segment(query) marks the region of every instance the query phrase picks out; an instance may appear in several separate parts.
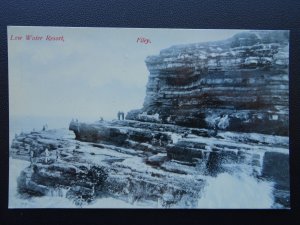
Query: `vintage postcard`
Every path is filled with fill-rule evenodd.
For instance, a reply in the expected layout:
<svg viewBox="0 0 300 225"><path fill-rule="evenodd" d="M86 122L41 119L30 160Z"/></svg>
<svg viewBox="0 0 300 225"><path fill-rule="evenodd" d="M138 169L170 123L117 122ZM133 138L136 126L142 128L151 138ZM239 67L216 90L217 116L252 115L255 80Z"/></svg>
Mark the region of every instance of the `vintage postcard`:
<svg viewBox="0 0 300 225"><path fill-rule="evenodd" d="M289 30L225 30L129 28L92 28L9 26L8 31L10 144L9 155L9 208L174 208L290 209L289 150Z"/></svg>

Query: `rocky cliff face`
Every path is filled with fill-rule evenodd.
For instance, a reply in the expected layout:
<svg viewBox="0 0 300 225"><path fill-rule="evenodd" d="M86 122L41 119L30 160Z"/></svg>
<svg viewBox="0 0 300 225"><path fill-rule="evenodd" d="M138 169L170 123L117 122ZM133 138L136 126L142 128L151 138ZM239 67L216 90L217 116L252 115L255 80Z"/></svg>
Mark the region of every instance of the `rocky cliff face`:
<svg viewBox="0 0 300 225"><path fill-rule="evenodd" d="M289 55L288 32L284 31L253 31L240 33L229 39L224 41L174 46L161 51L158 56L151 56L146 59L146 64L150 73L146 93L143 110L128 113L128 119L143 120L142 113L149 115L159 115L159 119L165 123L171 123L191 127L214 128L247 132L254 132L284 135L288 135L288 77Z"/></svg>
<svg viewBox="0 0 300 225"><path fill-rule="evenodd" d="M31 161L31 166L23 170L18 179L19 193L31 196L47 196L54 192L64 193L65 197L74 200L76 205L88 204L104 196L110 196L130 203L147 202L149 207L196 208L203 195L204 188L209 185L210 180L224 174L229 174L235 177L245 176L256 181L246 191L261 192L257 185L271 182L273 186L271 191L275 201L266 207L277 208L290 208L289 165L288 106L288 32L278 31L266 32L249 32L241 33L225 41L175 46L161 51L159 55L146 58L146 63L150 72L143 109L130 111L127 116L127 120L99 121L89 124L76 121L71 122L68 130L49 130L18 134L13 141L10 151L12 157ZM235 199L236 192L241 186L231 189ZM46 160L45 149L47 148L50 154ZM32 150L34 153L33 158L29 158ZM259 203L258 208L262 207L260 198Z"/></svg>

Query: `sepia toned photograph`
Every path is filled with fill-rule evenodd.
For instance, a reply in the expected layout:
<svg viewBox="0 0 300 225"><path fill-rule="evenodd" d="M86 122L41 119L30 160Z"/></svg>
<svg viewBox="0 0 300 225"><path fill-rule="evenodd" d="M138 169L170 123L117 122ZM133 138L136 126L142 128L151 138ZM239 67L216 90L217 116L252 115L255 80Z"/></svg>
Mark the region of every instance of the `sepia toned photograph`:
<svg viewBox="0 0 300 225"><path fill-rule="evenodd" d="M290 209L289 142L289 30L179 29L145 28L99 28L7 26L8 52L9 94L9 208L122 208L234 209Z"/></svg>

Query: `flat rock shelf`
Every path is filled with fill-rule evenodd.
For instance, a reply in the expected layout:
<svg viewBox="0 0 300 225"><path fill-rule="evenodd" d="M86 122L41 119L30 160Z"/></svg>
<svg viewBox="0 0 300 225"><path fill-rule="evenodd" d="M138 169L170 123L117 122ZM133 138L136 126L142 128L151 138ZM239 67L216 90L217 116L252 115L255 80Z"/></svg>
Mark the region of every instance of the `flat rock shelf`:
<svg viewBox="0 0 300 225"><path fill-rule="evenodd" d="M289 183L288 170L289 154L287 137L249 133L243 133L220 131L217 135L211 130L195 128L188 128L174 125L126 120L109 122L103 121L90 124L70 122L70 131L64 129L25 133L21 134L14 139L10 153L14 157L29 160L29 149L35 149L32 165L21 172L18 182L18 188L21 193L37 196L43 196L48 195L55 190L65 190L65 196L74 201L76 205L89 204L98 198L112 196L130 203L142 201L158 202L163 207L196 208L201 195L201 191L205 186L208 177L216 177L222 173L245 173L262 181L267 180L275 183L273 193L275 197L274 206L289 207ZM43 149L49 148L50 155L46 164Z"/></svg>
<svg viewBox="0 0 300 225"><path fill-rule="evenodd" d="M289 161L289 44L287 31L244 31L224 41L178 45L161 50L158 55L146 57L145 61L149 75L143 107L128 112L124 120L102 120L90 123L71 121L68 129L48 130L18 134L13 140L10 151L10 157L31 161L31 165L22 170L17 182L18 192L26 196L48 196L55 192L73 201L76 206L88 205L101 198L114 198L139 207L138 203L146 202L147 207L177 208L222 207L205 201L210 199L219 202L227 196L226 203L235 208L290 208ZM249 204L255 198L258 204ZM230 186L239 182L243 183L239 186ZM242 204L234 204L237 199ZM267 198L264 205L262 198ZM238 193L244 195L239 198Z"/></svg>

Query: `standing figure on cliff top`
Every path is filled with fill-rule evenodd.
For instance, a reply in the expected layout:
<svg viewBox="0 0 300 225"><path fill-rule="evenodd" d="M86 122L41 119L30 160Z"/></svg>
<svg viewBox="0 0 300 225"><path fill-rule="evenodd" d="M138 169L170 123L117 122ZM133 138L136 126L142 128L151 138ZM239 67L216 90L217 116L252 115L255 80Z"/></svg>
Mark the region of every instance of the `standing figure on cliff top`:
<svg viewBox="0 0 300 225"><path fill-rule="evenodd" d="M47 147L45 150L45 162L47 165L48 162L49 152Z"/></svg>
<svg viewBox="0 0 300 225"><path fill-rule="evenodd" d="M124 120L124 112L120 112L121 120Z"/></svg>
<svg viewBox="0 0 300 225"><path fill-rule="evenodd" d="M118 114L118 120L124 120L125 114L124 112L120 111L119 110L117 116Z"/></svg>

